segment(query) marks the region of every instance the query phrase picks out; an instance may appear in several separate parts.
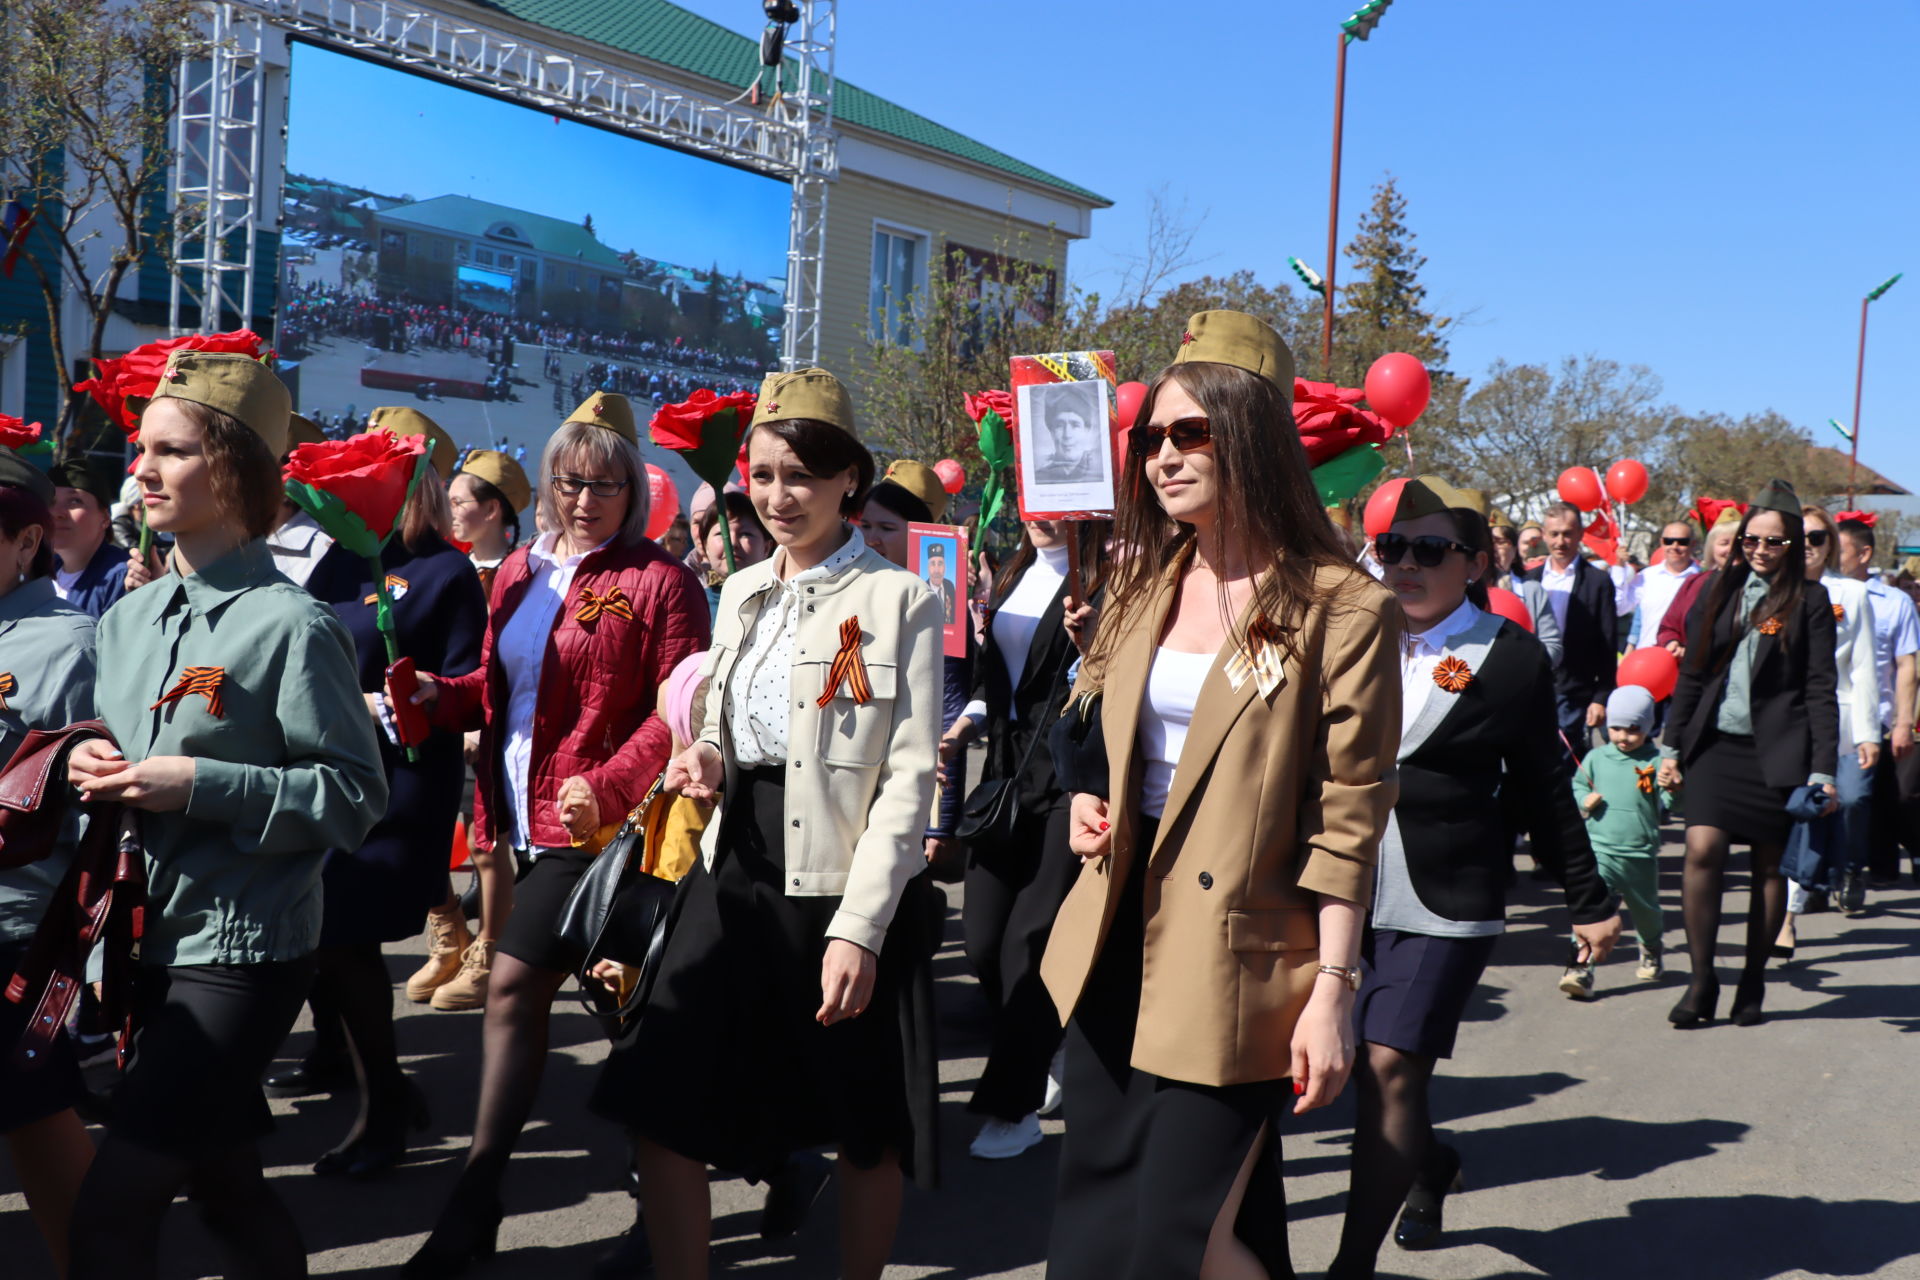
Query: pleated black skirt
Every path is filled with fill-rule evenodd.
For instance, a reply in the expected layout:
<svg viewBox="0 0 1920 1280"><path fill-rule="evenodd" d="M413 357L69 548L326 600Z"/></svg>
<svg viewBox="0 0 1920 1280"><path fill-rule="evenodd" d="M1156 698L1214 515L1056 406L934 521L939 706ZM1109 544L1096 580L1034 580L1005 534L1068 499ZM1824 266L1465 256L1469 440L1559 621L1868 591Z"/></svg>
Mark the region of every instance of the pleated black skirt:
<svg viewBox="0 0 1920 1280"><path fill-rule="evenodd" d="M1141 989L1144 928L1142 893L1146 858L1136 858L1113 924L1065 1036L1067 1132L1061 1155L1059 1191L1048 1254L1048 1280L1184 1280L1198 1276L1210 1231L1254 1143L1265 1129L1266 1139L1236 1221L1236 1233L1260 1260L1272 1280L1292 1280L1279 1134L1293 1097L1286 1079L1220 1087L1169 1080L1130 1067ZM1137 848L1150 849L1157 824L1148 820L1136 837Z"/></svg>
<svg viewBox="0 0 1920 1280"><path fill-rule="evenodd" d="M908 884L883 947L874 995L865 1013L827 1028L815 1021L829 923L841 904L839 897L792 897L785 895L783 770L740 770L725 804L714 869L697 864L680 886L659 974L645 1010L610 1052L590 1103L593 1110L690 1159L759 1180L780 1167L792 1152L836 1146L858 1167L873 1168L891 1151L922 1187L937 1184L937 1064L930 964L945 900L924 874Z"/></svg>
<svg viewBox="0 0 1920 1280"><path fill-rule="evenodd" d="M1792 789L1769 786L1763 777L1753 738L1715 733L1684 770L1683 806L1687 824L1715 827L1726 832L1733 844L1784 846L1793 822L1786 808Z"/></svg>

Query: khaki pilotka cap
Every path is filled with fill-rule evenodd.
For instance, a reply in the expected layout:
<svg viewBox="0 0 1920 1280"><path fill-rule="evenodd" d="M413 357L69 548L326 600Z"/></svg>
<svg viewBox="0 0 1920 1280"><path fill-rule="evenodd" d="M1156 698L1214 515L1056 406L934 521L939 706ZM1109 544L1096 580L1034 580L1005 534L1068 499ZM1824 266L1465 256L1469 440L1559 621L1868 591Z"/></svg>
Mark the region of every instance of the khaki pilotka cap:
<svg viewBox="0 0 1920 1280"><path fill-rule="evenodd" d="M510 508L516 513L523 512L532 500L532 488L522 467L506 454L495 450L475 449L468 453L458 469L460 473L470 474L498 489Z"/></svg>
<svg viewBox="0 0 1920 1280"><path fill-rule="evenodd" d="M175 397L231 415L261 438L277 460L287 452L291 413L291 396L285 384L263 362L244 354L178 348L169 355L167 366L150 400Z"/></svg>
<svg viewBox="0 0 1920 1280"><path fill-rule="evenodd" d="M1207 362L1242 368L1272 382L1290 406L1294 397L1295 361L1283 339L1269 325L1245 313L1215 309L1190 316L1172 363Z"/></svg>
<svg viewBox="0 0 1920 1280"><path fill-rule="evenodd" d="M834 425L858 438L851 397L838 377L822 368L807 368L795 371L773 373L766 376L760 389L750 429L767 423L792 419L809 419Z"/></svg>
<svg viewBox="0 0 1920 1280"><path fill-rule="evenodd" d="M619 393L595 392L584 401L564 420L562 425L577 423L595 425L612 432L637 448L640 442L632 406L628 397Z"/></svg>
<svg viewBox="0 0 1920 1280"><path fill-rule="evenodd" d="M1401 491L1393 516L1394 524L1452 510L1465 510L1483 514L1486 508L1485 498L1477 491L1459 489L1436 475L1424 475L1408 481Z"/></svg>
<svg viewBox="0 0 1920 1280"><path fill-rule="evenodd" d="M890 483L906 491L922 501L929 510L933 522L941 522L949 505L950 498L938 474L931 468L916 460L903 458L890 463L882 479L882 483Z"/></svg>
<svg viewBox="0 0 1920 1280"><path fill-rule="evenodd" d="M432 442L430 460L435 471L443 483L450 479L458 451L450 435L431 418L418 410L405 406L375 407L370 413L366 432L384 430L398 437L424 436Z"/></svg>
<svg viewBox="0 0 1920 1280"><path fill-rule="evenodd" d="M296 412L290 414L290 423L287 447L289 451L302 445L320 443L324 442L327 438L324 432L310 419Z"/></svg>

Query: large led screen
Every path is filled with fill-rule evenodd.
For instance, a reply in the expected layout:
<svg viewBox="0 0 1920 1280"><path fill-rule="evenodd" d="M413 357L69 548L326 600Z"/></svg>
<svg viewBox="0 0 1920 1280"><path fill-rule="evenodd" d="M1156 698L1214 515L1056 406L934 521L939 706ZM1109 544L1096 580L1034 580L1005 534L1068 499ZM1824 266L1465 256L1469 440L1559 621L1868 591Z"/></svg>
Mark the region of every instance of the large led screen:
<svg viewBox="0 0 1920 1280"><path fill-rule="evenodd" d="M633 396L643 431L652 407L708 385L722 392L753 386L778 361L791 188L771 179L320 48L296 43L292 61L283 221L284 275L275 345L291 367L299 409L334 434L358 430L375 406L410 404L437 420L460 446L522 451L530 475L546 440L565 414L597 388ZM673 475L686 497L697 483L677 457L643 442L643 454Z"/></svg>

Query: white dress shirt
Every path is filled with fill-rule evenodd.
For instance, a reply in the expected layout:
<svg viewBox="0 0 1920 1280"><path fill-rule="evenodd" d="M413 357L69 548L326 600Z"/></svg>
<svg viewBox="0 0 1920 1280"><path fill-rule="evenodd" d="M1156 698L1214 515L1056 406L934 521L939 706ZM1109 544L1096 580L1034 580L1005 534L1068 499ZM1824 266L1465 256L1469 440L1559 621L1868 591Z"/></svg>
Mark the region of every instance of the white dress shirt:
<svg viewBox="0 0 1920 1280"><path fill-rule="evenodd" d="M1578 558L1565 571L1557 570L1550 559L1542 565L1540 581L1545 591L1557 625L1564 637L1569 601L1577 578Z"/></svg>
<svg viewBox="0 0 1920 1280"><path fill-rule="evenodd" d="M1449 638L1473 626L1482 613L1470 600L1465 600L1458 608L1428 631L1406 634L1402 665L1403 681L1403 736L1410 730L1436 686L1433 676Z"/></svg>
<svg viewBox="0 0 1920 1280"><path fill-rule="evenodd" d="M531 800L528 794L535 714L545 654L559 613L581 561L599 547L562 559L556 558L556 533L545 533L529 549L528 560L531 582L519 605L496 639L496 656L502 664L509 691L503 754L513 845L537 855L544 851L530 847Z"/></svg>
<svg viewBox="0 0 1920 1280"><path fill-rule="evenodd" d="M266 545L277 570L297 585L305 588L315 567L335 542L306 511L300 510L266 537Z"/></svg>
<svg viewBox="0 0 1920 1280"><path fill-rule="evenodd" d="M1676 573L1666 567L1663 559L1651 565L1642 573L1633 641L1635 646L1653 645L1660 625L1683 583L1702 572L1698 563L1690 561L1684 571Z"/></svg>
<svg viewBox="0 0 1920 1280"><path fill-rule="evenodd" d="M1641 574L1629 564L1623 561L1617 565L1608 566L1607 571L1614 585L1616 594L1616 615L1624 618L1633 612L1640 597Z"/></svg>
<svg viewBox="0 0 1920 1280"><path fill-rule="evenodd" d="M1895 721L1895 701L1897 690L1896 661L1898 657L1920 653L1920 612L1906 593L1886 584L1876 576L1871 576L1864 581L1871 604L1880 699L1880 717L1883 727L1890 731Z"/></svg>
<svg viewBox="0 0 1920 1280"><path fill-rule="evenodd" d="M736 765L745 768L781 765L788 759L788 734L792 660L805 585L831 580L845 570L867 547L861 532L854 528L845 544L820 564L782 579L787 554L784 547L775 550L774 582L762 601L731 673L726 710Z"/></svg>

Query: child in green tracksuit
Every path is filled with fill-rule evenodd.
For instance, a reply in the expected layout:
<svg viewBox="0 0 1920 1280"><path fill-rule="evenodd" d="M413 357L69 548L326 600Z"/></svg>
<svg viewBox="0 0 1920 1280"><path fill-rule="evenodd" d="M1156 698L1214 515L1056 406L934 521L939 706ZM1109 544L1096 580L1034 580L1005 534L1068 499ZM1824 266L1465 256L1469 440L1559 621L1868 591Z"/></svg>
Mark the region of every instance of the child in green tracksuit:
<svg viewBox="0 0 1920 1280"><path fill-rule="evenodd" d="M1626 901L1639 941L1641 960L1635 976L1648 982L1662 975L1662 915L1658 897L1658 862L1661 817L1670 800L1656 783L1659 750L1649 741L1656 706L1649 692L1636 686L1621 686L1610 695L1606 704L1609 745L1593 750L1575 770L1572 782L1575 797L1586 819L1589 837L1603 881ZM1574 999L1593 998L1593 965L1569 965L1559 986Z"/></svg>

